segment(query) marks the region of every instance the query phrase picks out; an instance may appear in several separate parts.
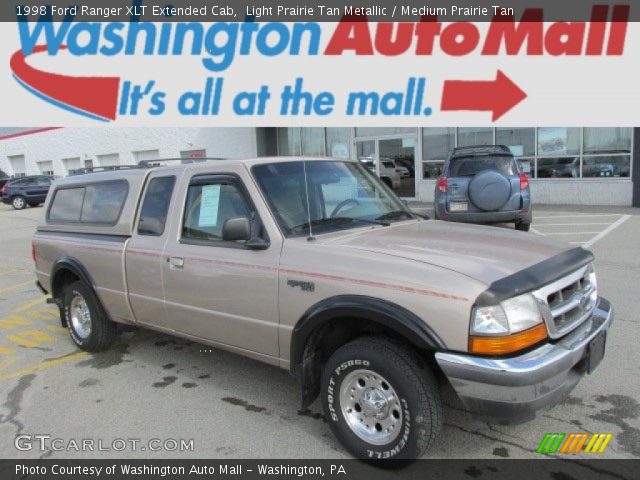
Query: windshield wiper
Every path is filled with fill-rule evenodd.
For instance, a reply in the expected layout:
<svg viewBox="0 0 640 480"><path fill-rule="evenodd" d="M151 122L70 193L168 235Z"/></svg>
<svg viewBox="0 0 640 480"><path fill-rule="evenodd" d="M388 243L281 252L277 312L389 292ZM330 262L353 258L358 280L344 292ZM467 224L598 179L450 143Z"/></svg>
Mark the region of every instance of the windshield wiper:
<svg viewBox="0 0 640 480"><path fill-rule="evenodd" d="M351 217L332 217L313 220L309 223L309 222L295 226L290 229L293 231L299 231L310 227L321 226L336 226L347 225L356 222L386 226L390 225L388 222L377 219L373 220Z"/></svg>
<svg viewBox="0 0 640 480"><path fill-rule="evenodd" d="M390 220L398 219L404 217L411 219L415 218L414 215L404 210L394 210L379 216L375 220L379 221Z"/></svg>

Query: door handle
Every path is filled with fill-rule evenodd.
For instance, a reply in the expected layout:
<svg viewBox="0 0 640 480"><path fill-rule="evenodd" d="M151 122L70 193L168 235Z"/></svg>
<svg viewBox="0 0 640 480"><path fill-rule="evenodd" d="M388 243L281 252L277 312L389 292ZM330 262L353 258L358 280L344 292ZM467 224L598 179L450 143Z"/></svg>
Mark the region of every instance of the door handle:
<svg viewBox="0 0 640 480"><path fill-rule="evenodd" d="M184 266L184 259L180 257L169 257L170 268L173 269L182 269Z"/></svg>

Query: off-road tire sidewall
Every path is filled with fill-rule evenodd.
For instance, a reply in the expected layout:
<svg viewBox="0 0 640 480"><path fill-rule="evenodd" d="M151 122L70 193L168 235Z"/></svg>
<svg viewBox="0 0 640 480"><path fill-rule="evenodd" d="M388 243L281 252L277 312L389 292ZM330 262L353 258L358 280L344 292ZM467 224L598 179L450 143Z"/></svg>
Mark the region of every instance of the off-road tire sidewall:
<svg viewBox="0 0 640 480"><path fill-rule="evenodd" d="M432 439L440 428L439 421L432 425L424 411L424 396L411 381L411 375L406 375L406 366L396 361L388 361L389 357L381 357L373 350L362 344L349 344L338 351L328 360L323 373L321 394L324 411L327 421L338 439L355 457L372 460L406 460L416 458L431 446ZM360 369L368 369L380 374L391 383L399 398L402 410L402 422L398 436L387 445L372 445L358 437L351 429L343 415L340 400L340 390L343 379L351 372ZM436 412L440 418L442 413Z"/></svg>
<svg viewBox="0 0 640 480"><path fill-rule="evenodd" d="M105 317L93 291L82 282L79 281L69 285L65 290L64 295L64 313L67 326L70 335L75 344L83 350L91 352L99 351L108 347L112 342L115 336L116 328L115 324ZM78 295L83 297L89 309L91 318L91 332L89 336L83 339L74 330L70 316L70 311L69 307L72 299Z"/></svg>

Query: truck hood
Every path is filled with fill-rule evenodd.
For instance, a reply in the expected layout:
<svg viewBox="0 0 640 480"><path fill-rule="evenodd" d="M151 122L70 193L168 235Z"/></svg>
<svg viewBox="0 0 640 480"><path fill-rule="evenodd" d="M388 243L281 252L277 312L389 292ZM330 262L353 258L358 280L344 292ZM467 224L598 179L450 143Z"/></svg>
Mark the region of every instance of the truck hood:
<svg viewBox="0 0 640 480"><path fill-rule="evenodd" d="M402 258L433 265L457 272L489 285L496 281L548 259L572 248L570 245L538 235L492 226L483 226L440 221L414 221L393 224L389 227L378 227L333 235L326 239L326 244Z"/></svg>

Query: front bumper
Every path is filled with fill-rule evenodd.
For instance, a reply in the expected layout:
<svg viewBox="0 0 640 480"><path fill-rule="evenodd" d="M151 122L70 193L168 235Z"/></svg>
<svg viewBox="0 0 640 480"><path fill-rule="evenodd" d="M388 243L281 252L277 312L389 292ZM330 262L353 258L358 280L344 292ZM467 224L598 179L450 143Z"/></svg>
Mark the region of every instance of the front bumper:
<svg viewBox="0 0 640 480"><path fill-rule="evenodd" d="M520 356L508 358L490 358L442 352L436 354L436 360L466 408L476 415L485 419L502 423L519 423L533 419L537 411L550 408L565 399L581 378L587 373L589 345L594 338L609 329L614 317L613 308L607 300L600 297L593 315L572 332L554 343L547 343Z"/></svg>

